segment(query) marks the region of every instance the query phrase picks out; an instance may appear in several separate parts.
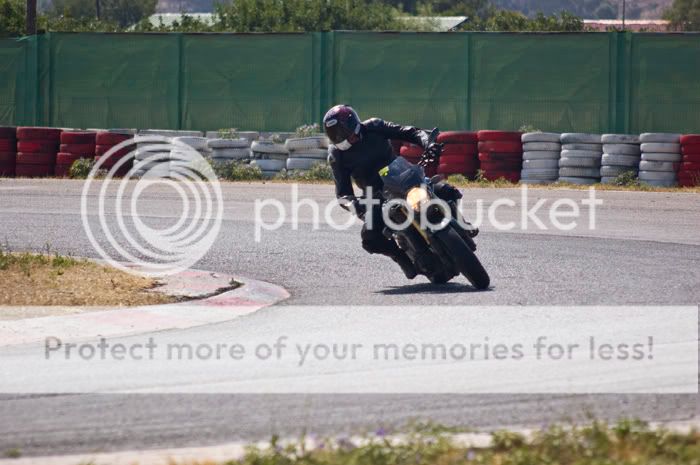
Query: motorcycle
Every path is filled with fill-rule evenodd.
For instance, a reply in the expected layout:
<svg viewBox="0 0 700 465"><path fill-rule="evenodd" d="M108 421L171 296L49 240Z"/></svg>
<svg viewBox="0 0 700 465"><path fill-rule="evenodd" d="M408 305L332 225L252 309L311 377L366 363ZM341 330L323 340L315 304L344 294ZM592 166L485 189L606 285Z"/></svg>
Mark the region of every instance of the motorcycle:
<svg viewBox="0 0 700 465"><path fill-rule="evenodd" d="M462 218L455 201L439 199L435 189L439 179L426 178L423 168L430 159L427 153L421 157L418 165L413 165L404 158L400 156L378 172L384 184L382 209L385 217L391 219L392 225L403 225L399 228L384 227L384 236L394 241L410 257L419 273L424 274L432 283L443 284L462 273L476 289L487 289L490 284L490 277L475 253L477 248L473 239L474 231L466 221L457 221ZM437 127L430 134L431 143L436 140L438 133Z"/></svg>

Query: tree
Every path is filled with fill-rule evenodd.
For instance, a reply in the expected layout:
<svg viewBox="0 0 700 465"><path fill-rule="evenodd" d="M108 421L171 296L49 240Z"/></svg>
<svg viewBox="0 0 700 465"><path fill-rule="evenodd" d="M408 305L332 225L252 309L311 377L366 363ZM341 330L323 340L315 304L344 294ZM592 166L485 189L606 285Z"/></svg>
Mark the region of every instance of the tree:
<svg viewBox="0 0 700 465"><path fill-rule="evenodd" d="M700 31L700 0L674 0L671 8L666 11L664 15L664 18L670 21L670 25L671 29L679 31Z"/></svg>
<svg viewBox="0 0 700 465"><path fill-rule="evenodd" d="M111 21L124 28L134 25L154 14L158 0L101 0L102 17L107 21Z"/></svg>
<svg viewBox="0 0 700 465"><path fill-rule="evenodd" d="M25 28L25 5L23 0L0 0L0 36L21 36Z"/></svg>

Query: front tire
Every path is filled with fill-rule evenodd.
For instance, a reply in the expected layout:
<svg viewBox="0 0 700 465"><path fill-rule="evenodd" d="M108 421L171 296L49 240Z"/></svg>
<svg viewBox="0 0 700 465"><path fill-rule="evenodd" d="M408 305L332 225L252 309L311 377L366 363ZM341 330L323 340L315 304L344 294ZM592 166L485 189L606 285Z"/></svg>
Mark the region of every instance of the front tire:
<svg viewBox="0 0 700 465"><path fill-rule="evenodd" d="M451 225L449 225L435 235L442 244L459 271L463 274L474 287L481 290L487 289L490 284L490 277L477 257Z"/></svg>

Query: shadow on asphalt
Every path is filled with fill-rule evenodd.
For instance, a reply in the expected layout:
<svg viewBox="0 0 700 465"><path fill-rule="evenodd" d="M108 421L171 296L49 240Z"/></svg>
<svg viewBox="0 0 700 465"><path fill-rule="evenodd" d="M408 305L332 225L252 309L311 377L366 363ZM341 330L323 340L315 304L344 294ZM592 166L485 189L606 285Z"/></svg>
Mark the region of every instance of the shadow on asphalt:
<svg viewBox="0 0 700 465"><path fill-rule="evenodd" d="M431 283L419 283L403 286L396 286L375 292L378 294L389 295L424 294L446 294L472 292L487 292L491 290L491 288L483 291L477 289L469 285L460 283L433 284Z"/></svg>

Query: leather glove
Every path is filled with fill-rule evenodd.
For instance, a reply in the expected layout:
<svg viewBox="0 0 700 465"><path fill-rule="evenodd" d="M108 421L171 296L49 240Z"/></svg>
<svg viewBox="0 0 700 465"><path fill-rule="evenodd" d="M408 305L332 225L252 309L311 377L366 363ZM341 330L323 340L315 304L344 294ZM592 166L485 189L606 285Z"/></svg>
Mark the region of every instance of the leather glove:
<svg viewBox="0 0 700 465"><path fill-rule="evenodd" d="M360 203L358 199L354 196L344 196L339 199L339 203L342 208L349 212L354 214L363 220L365 216L366 212L366 206Z"/></svg>
<svg viewBox="0 0 700 465"><path fill-rule="evenodd" d="M424 166L438 161L443 149L444 145L442 143L438 143L432 142L427 148L423 154L421 158L421 165Z"/></svg>

